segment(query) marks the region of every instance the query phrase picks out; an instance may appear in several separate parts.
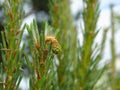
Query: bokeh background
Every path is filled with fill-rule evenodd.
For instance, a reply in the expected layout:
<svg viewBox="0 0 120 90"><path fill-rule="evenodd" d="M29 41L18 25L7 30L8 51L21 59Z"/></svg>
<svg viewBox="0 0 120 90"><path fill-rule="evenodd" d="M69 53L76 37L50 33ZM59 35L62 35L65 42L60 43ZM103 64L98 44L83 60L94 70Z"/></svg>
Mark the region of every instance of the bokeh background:
<svg viewBox="0 0 120 90"><path fill-rule="evenodd" d="M115 67L117 72L120 72L120 28L120 0L100 0L100 15L98 19L97 27L98 29L100 28L101 30L98 35L95 41L96 42L100 43L102 39L103 35L102 35L104 28L109 28L107 35L107 39L106 41L105 48L103 56L102 61L101 61L99 66L101 67L105 65L105 64L110 62L112 57L111 52L110 39L111 41L112 36L112 32L110 26L111 28L111 7L112 5L114 15L115 31L115 54L116 58L115 63ZM23 22L23 26L26 22L29 25L35 17L37 22L39 30L40 30L41 26L41 22L45 20L46 22L47 20L49 24L51 24L48 3L49 0L25 0L25 2L23 8L25 11L25 17ZM83 39L83 37L81 33L82 32L81 27L82 19L81 21L82 16L83 15L81 15L84 9L83 6L84 4L82 0L71 0L70 3L70 10L71 10L74 23L75 27L76 26L78 34L78 37L76 37L80 39L81 46L82 45ZM28 90L29 86L28 81L29 83L29 78L25 77L22 81L20 85L21 89L24 90ZM3 4L4 0L0 0L0 23L3 23L5 18L4 12L2 6L2 2ZM22 45L27 40L28 36L27 30L25 30L23 40L21 44ZM29 51L26 47L26 52L30 53L29 52ZM26 71L27 73L27 68Z"/></svg>

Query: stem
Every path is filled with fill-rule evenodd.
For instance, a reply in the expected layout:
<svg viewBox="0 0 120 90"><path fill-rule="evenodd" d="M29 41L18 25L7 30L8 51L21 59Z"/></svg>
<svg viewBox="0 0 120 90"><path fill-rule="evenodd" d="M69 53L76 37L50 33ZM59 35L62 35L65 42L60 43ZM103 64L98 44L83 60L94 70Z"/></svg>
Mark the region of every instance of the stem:
<svg viewBox="0 0 120 90"><path fill-rule="evenodd" d="M111 84L112 90L116 89L115 88L115 58L116 60L115 55L115 35L114 37L115 33L114 22L113 16L114 18L113 9L113 5L110 6L111 14L111 27L112 31L111 36L112 36L111 43L111 54L112 58L111 65L111 77L112 81L111 79Z"/></svg>

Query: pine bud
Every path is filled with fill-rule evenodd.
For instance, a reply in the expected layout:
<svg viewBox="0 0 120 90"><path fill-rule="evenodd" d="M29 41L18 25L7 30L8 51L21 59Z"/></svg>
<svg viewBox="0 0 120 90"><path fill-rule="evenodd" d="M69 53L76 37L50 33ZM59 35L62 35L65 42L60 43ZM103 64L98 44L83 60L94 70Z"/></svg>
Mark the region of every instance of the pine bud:
<svg viewBox="0 0 120 90"><path fill-rule="evenodd" d="M58 54L61 52L61 46L55 38L52 42L52 49L53 53Z"/></svg>
<svg viewBox="0 0 120 90"><path fill-rule="evenodd" d="M48 36L45 38L45 42L51 42L52 44L52 52L56 54L59 54L61 51L61 46L57 40L56 38L55 40L55 37Z"/></svg>

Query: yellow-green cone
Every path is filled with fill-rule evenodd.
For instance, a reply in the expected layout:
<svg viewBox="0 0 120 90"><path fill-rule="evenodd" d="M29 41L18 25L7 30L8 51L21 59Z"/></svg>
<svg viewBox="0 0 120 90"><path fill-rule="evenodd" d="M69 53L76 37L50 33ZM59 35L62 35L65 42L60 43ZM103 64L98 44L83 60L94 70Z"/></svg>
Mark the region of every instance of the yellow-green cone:
<svg viewBox="0 0 120 90"><path fill-rule="evenodd" d="M61 46L57 40L57 39L54 38L56 37L48 36L45 38L45 42L49 42L50 41L52 45L52 52L56 54L57 54L61 53L62 49L61 51Z"/></svg>
<svg viewBox="0 0 120 90"><path fill-rule="evenodd" d="M52 49L53 53L58 54L61 52L61 46L55 39L52 43Z"/></svg>

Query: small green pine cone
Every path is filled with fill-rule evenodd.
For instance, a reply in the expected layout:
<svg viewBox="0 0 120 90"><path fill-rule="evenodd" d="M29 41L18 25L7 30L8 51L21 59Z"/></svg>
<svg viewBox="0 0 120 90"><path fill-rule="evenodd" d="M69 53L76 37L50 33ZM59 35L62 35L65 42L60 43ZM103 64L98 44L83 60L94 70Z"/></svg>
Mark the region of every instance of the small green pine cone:
<svg viewBox="0 0 120 90"><path fill-rule="evenodd" d="M62 49L61 51L61 46L58 42L57 40L53 40L52 43L52 49L53 53L57 54L61 53Z"/></svg>

